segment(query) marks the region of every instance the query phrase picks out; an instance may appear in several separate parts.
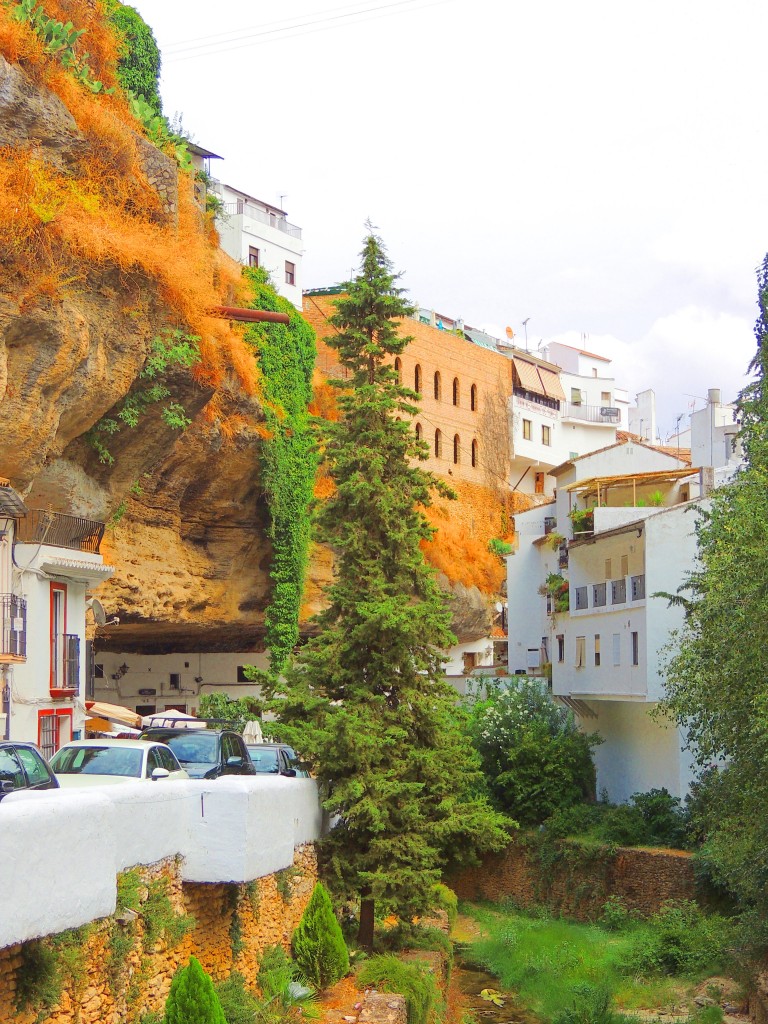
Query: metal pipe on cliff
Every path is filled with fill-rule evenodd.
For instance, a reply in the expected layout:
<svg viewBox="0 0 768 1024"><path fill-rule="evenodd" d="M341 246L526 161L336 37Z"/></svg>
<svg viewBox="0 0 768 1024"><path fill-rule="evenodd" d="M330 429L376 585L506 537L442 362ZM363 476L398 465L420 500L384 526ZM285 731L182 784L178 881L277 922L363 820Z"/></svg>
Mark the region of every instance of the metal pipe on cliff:
<svg viewBox="0 0 768 1024"><path fill-rule="evenodd" d="M210 308L209 315L227 319L244 322L262 322L277 323L288 325L290 321L288 314L278 312L234 307L218 306Z"/></svg>

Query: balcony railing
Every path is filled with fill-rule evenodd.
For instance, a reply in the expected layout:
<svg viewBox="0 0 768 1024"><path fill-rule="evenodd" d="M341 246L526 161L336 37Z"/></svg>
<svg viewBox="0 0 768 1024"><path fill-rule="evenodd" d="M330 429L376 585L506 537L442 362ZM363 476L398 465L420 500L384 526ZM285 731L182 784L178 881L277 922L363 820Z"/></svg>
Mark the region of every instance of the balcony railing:
<svg viewBox="0 0 768 1024"><path fill-rule="evenodd" d="M561 413L562 419L575 419L585 422L618 425L621 417L620 409L615 407L586 405L564 401L561 405Z"/></svg>
<svg viewBox="0 0 768 1024"><path fill-rule="evenodd" d="M297 239L301 239L301 228L290 223L284 218L268 212L252 205L242 200L236 202L224 204L224 212L227 216L242 215L270 226Z"/></svg>
<svg viewBox="0 0 768 1024"><path fill-rule="evenodd" d="M65 691L67 696L76 695L79 691L80 667L80 636L73 634L62 634L51 639L51 662L53 669L51 677L51 690L53 694L64 695L61 691Z"/></svg>
<svg viewBox="0 0 768 1024"><path fill-rule="evenodd" d="M94 553L98 553L105 528L105 523L66 514L44 510L30 510L27 516L18 521L16 538L23 543L35 543Z"/></svg>
<svg viewBox="0 0 768 1024"><path fill-rule="evenodd" d="M26 641L27 635L26 626L27 608L25 599L15 595L3 594L0 598L0 658L4 656L18 659L26 658Z"/></svg>

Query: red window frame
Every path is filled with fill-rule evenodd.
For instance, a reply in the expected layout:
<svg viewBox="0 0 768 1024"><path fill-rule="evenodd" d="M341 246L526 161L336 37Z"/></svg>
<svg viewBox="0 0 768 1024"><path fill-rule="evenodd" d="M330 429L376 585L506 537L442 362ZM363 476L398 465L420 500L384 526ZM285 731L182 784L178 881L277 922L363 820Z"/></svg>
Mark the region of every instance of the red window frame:
<svg viewBox="0 0 768 1024"><path fill-rule="evenodd" d="M61 689L64 681L57 678L57 659L55 603L55 593L62 593L62 608L63 612L61 624L60 643L62 647L61 654L62 675L64 653L63 649L64 639L67 632L67 585L51 581L50 588L50 613L49 634L50 646L49 683L49 690L53 692Z"/></svg>
<svg viewBox="0 0 768 1024"><path fill-rule="evenodd" d="M50 709L43 709L38 711L38 745L43 752L46 753L44 749L42 731L43 720L52 716L56 719L54 740L55 746L54 753L61 747L61 724L63 720L69 719L69 738L71 739L73 735L73 709L69 708L52 708Z"/></svg>

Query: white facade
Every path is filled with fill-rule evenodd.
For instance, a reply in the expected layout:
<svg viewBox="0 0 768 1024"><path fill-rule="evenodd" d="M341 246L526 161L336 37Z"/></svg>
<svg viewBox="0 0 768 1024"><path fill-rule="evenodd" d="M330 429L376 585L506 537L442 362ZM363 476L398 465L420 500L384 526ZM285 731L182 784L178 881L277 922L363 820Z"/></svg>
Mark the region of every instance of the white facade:
<svg viewBox="0 0 768 1024"><path fill-rule="evenodd" d="M664 786L674 795L684 797L691 780L691 761L678 728L650 715L662 697L661 654L683 613L652 593L674 593L695 562L695 514L690 501L699 496L699 473L673 456L641 444L625 442L555 467L558 484L557 503L516 516L517 551L508 558L509 673L530 673L538 650L542 661L551 661L552 693L574 709L583 730L598 732L603 741L595 753L598 791L607 790L610 800L625 801L635 792ZM557 613L552 598L541 592L548 574L560 573L567 582L570 610ZM592 508L592 530L574 534L569 514L572 508Z"/></svg>
<svg viewBox="0 0 768 1024"><path fill-rule="evenodd" d="M658 439L655 392L651 389L647 389L636 394L636 405L629 408L628 421L628 430L651 444L656 443Z"/></svg>
<svg viewBox="0 0 768 1024"><path fill-rule="evenodd" d="M706 407L693 413L691 417L690 434L691 457L694 464L710 466L717 470L727 467L733 469L739 463L742 454L740 444L735 440L740 426L736 420L737 412L735 405L731 403L722 403L720 390L713 388L708 391L708 401Z"/></svg>
<svg viewBox="0 0 768 1024"><path fill-rule="evenodd" d="M221 247L235 260L245 265L260 266L267 271L276 290L301 310L302 298L301 260L303 253L301 229L288 221L285 211L220 182L214 182L210 188L222 200L223 210L217 221Z"/></svg>
<svg viewBox="0 0 768 1024"><path fill-rule="evenodd" d="M0 639L0 667L4 691L4 736L38 743L47 757L72 738L83 734L87 674L86 594L111 575L112 568L105 565L98 550L103 524L61 514L31 511L19 520L5 520L5 531L0 542L0 581L2 585L3 629Z"/></svg>
<svg viewBox="0 0 768 1024"><path fill-rule="evenodd" d="M3 827L0 831L0 861L4 869L3 913L0 917L0 948L81 925L115 912L117 873L137 865L148 865L170 856L182 857L182 879L192 882L247 882L292 865L296 848L321 837L325 821L314 779L228 778L212 781L142 782L88 789L12 793L2 801Z"/></svg>

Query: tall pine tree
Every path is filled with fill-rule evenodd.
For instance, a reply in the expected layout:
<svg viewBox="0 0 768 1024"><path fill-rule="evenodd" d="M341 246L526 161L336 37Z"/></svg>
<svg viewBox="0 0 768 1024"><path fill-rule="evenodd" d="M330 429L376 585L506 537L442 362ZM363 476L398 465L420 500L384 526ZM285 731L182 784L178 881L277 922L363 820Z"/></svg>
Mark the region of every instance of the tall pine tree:
<svg viewBox="0 0 768 1024"><path fill-rule="evenodd" d="M339 819L323 846L336 892L361 897L359 942L371 946L376 901L406 921L430 907L433 886L447 865L474 859L479 851L500 848L507 839L502 819L477 795L479 774L477 759L458 727L455 714L456 694L443 677L443 652L454 643L446 601L420 551L420 542L433 534L424 514L433 492L450 493L448 487L417 464L427 457L427 446L417 438L410 422L418 396L401 385L392 362L412 339L399 333L399 321L411 314L381 242L371 231L364 243L361 271L338 302L331 324L336 333L328 341L349 373L340 386L340 420L324 425L321 449L336 490L318 514L318 534L336 553L335 579L326 591L327 607L316 619L317 634L305 645L280 688L279 715L303 755L310 758L326 788L326 808Z"/></svg>

